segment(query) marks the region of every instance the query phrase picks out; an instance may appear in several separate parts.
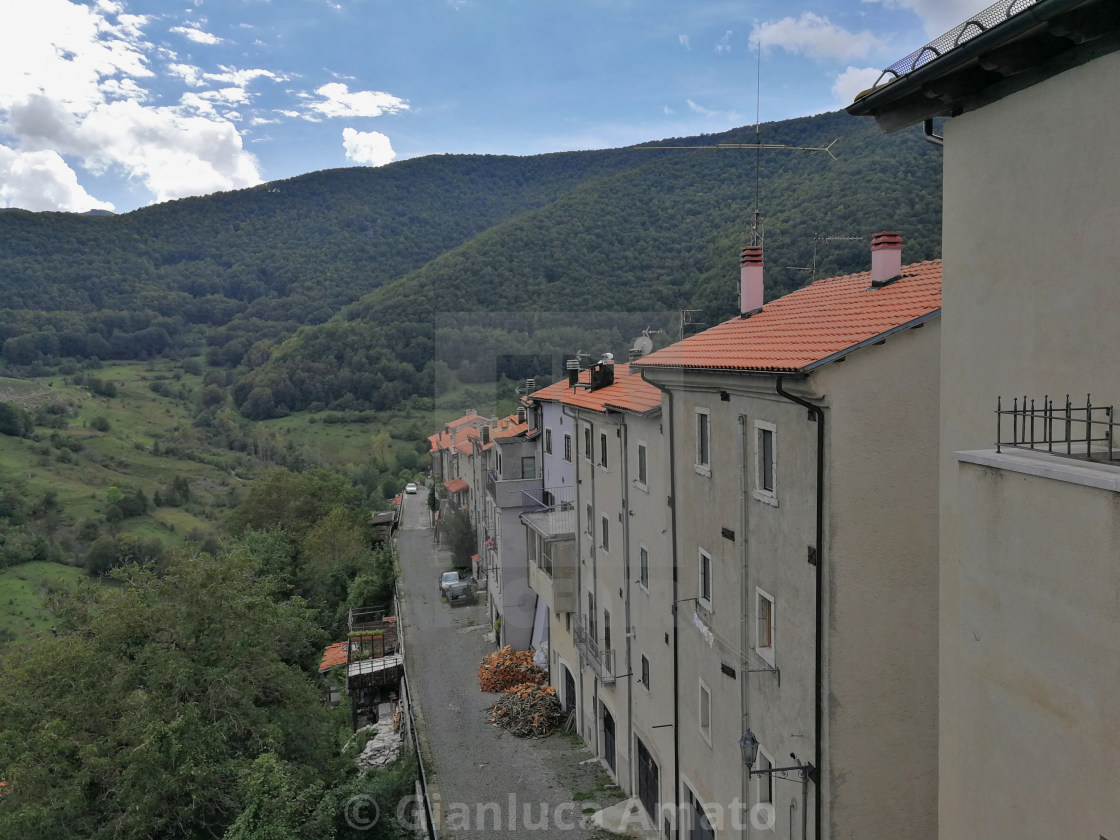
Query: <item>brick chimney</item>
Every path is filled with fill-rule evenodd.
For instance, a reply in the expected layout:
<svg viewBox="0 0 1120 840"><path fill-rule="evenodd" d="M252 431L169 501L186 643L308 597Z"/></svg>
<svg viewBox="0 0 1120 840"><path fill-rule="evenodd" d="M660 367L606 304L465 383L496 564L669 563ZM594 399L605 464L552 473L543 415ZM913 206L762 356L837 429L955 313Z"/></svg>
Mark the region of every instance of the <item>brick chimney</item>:
<svg viewBox="0 0 1120 840"><path fill-rule="evenodd" d="M871 279L872 288L880 288L899 278L901 274L902 250L902 235L898 232L880 232L873 235L871 247L872 254Z"/></svg>
<svg viewBox="0 0 1120 840"><path fill-rule="evenodd" d="M763 306L763 250L761 246L748 246L741 249L740 268L740 310L742 316L747 316L761 310Z"/></svg>

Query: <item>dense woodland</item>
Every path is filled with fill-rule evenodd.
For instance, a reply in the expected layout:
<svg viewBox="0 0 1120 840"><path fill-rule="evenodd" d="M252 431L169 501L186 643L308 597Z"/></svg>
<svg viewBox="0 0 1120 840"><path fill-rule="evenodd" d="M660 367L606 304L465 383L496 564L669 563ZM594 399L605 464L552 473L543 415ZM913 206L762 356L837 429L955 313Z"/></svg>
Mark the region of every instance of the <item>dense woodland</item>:
<svg viewBox="0 0 1120 840"><path fill-rule="evenodd" d="M412 398L430 398L449 371L465 382L487 381L497 371L516 379L533 374L537 361L511 358L537 350L549 356L582 350L623 352L630 334L579 332L588 313L649 313L634 321L677 337L681 309L699 310L691 320L710 325L733 313L738 253L757 202L764 214L768 297L778 296L817 278L866 269L871 232L901 229L908 263L940 256L940 153L914 131L883 137L869 121L831 113L712 135L661 141L650 146L762 142L817 147L834 142L835 159L822 152L788 151L619 149L528 157L432 156L382 167L325 171L235 192L165 203L118 216L12 212L0 213L0 358L14 376L45 375L68 363L204 355L206 363L228 369L233 406L250 420L306 409L382 410ZM536 319L510 327L490 318L497 311ZM819 238L862 236L860 241Z"/></svg>

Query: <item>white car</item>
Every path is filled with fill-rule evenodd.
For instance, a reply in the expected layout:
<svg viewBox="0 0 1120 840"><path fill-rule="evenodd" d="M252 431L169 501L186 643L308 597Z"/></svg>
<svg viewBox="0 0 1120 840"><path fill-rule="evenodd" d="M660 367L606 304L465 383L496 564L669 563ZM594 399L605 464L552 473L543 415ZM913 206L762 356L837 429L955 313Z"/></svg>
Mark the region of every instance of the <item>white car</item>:
<svg viewBox="0 0 1120 840"><path fill-rule="evenodd" d="M418 487L416 483L410 482L405 485L405 494L416 494L418 491Z"/></svg>

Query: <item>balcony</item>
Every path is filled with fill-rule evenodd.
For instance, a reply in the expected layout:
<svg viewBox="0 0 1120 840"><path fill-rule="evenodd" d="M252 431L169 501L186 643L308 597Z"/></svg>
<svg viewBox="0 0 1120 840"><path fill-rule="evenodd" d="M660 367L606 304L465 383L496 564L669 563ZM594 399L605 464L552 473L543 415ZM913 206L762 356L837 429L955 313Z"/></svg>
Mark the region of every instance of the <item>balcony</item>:
<svg viewBox="0 0 1120 840"><path fill-rule="evenodd" d="M511 478L503 478L497 474L492 472L487 475L487 492L499 508L506 509L519 509L525 506L525 499L524 495L525 491L540 493L540 479L531 477L515 479Z"/></svg>
<svg viewBox="0 0 1120 840"><path fill-rule="evenodd" d="M592 632L588 629L585 616L581 616L574 629L575 641L581 656L593 670L600 681L604 684L611 684L615 682L614 669L614 650L601 650Z"/></svg>

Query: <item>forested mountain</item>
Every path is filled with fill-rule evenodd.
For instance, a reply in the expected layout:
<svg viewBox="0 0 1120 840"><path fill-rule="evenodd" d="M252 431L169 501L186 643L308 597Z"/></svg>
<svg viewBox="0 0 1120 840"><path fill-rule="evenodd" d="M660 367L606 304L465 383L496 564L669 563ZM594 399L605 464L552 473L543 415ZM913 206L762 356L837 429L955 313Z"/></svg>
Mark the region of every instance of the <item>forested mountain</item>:
<svg viewBox="0 0 1120 840"><path fill-rule="evenodd" d="M836 158L820 152L626 149L521 157L435 156L386 166L320 172L247 190L161 204L119 216L0 213L0 338L5 362L27 373L69 357L132 358L196 352L204 340L209 361L240 370L233 397L246 415L257 419L310 406L385 407L412 395L430 394L442 363L472 379L472 355L504 352L500 324L456 322L437 331L436 320L465 312L533 312L530 332L560 327L550 313L701 310L698 320L709 325L734 311L738 252L758 197L765 219L768 297L793 289L816 278L867 268L870 233L887 228L904 232L906 262L937 257L940 243L940 153L915 132L882 137L871 122L833 113L761 126L764 143L832 147ZM660 146L755 142L753 127L720 134L661 141ZM824 241L813 237L864 236L864 241ZM561 344L579 339L564 331L551 337Z"/></svg>

